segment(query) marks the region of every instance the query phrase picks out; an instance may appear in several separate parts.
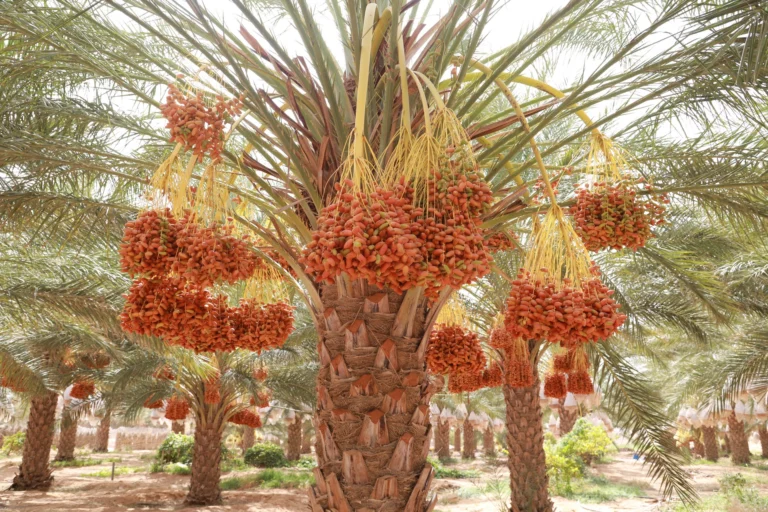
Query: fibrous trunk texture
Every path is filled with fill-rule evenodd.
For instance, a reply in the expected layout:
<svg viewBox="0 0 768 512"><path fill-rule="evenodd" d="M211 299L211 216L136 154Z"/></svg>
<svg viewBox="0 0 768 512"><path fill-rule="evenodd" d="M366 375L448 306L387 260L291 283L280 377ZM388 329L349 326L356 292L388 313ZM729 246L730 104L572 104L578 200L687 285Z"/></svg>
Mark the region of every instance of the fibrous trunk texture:
<svg viewBox="0 0 768 512"><path fill-rule="evenodd" d="M311 428L308 428L308 425L303 427L301 453L304 454L311 454Z"/></svg>
<svg viewBox="0 0 768 512"><path fill-rule="evenodd" d="M171 429L173 433L180 434L185 434L185 423L182 421L172 421L171 425Z"/></svg>
<svg viewBox="0 0 768 512"><path fill-rule="evenodd" d="M758 432L761 445L761 457L768 460L768 430L764 424L758 426Z"/></svg>
<svg viewBox="0 0 768 512"><path fill-rule="evenodd" d="M287 427L288 434L286 456L288 460L299 460L301 454L302 432L302 422L298 419Z"/></svg>
<svg viewBox="0 0 768 512"><path fill-rule="evenodd" d="M50 454L54 433L56 408L58 397L57 393L50 392L44 395L33 398L31 402L22 458L18 474L14 477L11 490L47 489L53 480L52 471L49 464Z"/></svg>
<svg viewBox="0 0 768 512"><path fill-rule="evenodd" d="M548 478L544 451L542 414L539 399L539 379L534 369L535 380L532 386L523 388L513 388L507 385L503 386L506 405L507 442L509 453L508 465L510 472L511 508L512 512L553 512L553 505L548 496Z"/></svg>
<svg viewBox="0 0 768 512"><path fill-rule="evenodd" d="M441 459L447 459L451 457L450 440L450 425L448 421L444 421L438 420L438 426L436 434L436 455Z"/></svg>
<svg viewBox="0 0 768 512"><path fill-rule="evenodd" d="M467 418L464 423L463 427L464 433L464 443L462 457L466 459L475 459L475 441L474 428Z"/></svg>
<svg viewBox="0 0 768 512"><path fill-rule="evenodd" d="M77 422L70 412L69 408L65 407L62 412L60 432L57 449L56 461L67 461L74 460L74 454L76 445L77 429Z"/></svg>
<svg viewBox="0 0 768 512"><path fill-rule="evenodd" d="M694 445L693 454L704 459L705 455L705 447L701 439L701 433L699 429L693 429L692 434L692 440Z"/></svg>
<svg viewBox="0 0 768 512"><path fill-rule="evenodd" d="M719 457L718 442L716 428L711 426L702 426L702 433L705 458L716 463Z"/></svg>
<svg viewBox="0 0 768 512"><path fill-rule="evenodd" d="M461 433L462 435L461 428L461 427L458 423L455 427L454 434L454 451L458 452L460 456L461 454Z"/></svg>
<svg viewBox="0 0 768 512"><path fill-rule="evenodd" d="M101 420L97 429L96 436L96 445L93 452L104 453L108 452L108 450L111 417L111 411L107 410L104 416Z"/></svg>
<svg viewBox="0 0 768 512"><path fill-rule="evenodd" d="M564 406L565 399L560 399L560 407L558 411L559 417L559 433L561 437L567 434L572 430L575 423L579 416L579 410L566 410Z"/></svg>
<svg viewBox="0 0 768 512"><path fill-rule="evenodd" d="M484 431L483 436L483 446L485 455L489 457L495 457L495 439L494 434L492 429L489 425Z"/></svg>
<svg viewBox="0 0 768 512"><path fill-rule="evenodd" d="M738 421L733 411L728 417L729 435L730 439L731 457L732 464L750 464L750 455L747 436L745 430L743 421Z"/></svg>
<svg viewBox="0 0 768 512"><path fill-rule="evenodd" d="M241 446L243 453L253 446L255 441L255 430L248 426L243 426Z"/></svg>
<svg viewBox="0 0 768 512"><path fill-rule="evenodd" d="M190 486L185 502L194 505L211 505L221 502L221 493L219 485L220 470L221 447L223 428L223 411L220 403L216 404L203 404L196 414L196 420Z"/></svg>
<svg viewBox="0 0 768 512"><path fill-rule="evenodd" d="M315 486L309 490L310 506L313 512L329 509L344 512L375 510L379 512L421 512L431 509L436 501L427 500L434 470L426 461L431 435L429 401L439 385L426 374L425 356L428 340L424 333L434 318L419 290L413 289L402 295L386 290L380 290L358 281L339 279L336 285L323 285L320 291L324 309L318 349L321 366L317 379L316 450L318 461Z"/></svg>

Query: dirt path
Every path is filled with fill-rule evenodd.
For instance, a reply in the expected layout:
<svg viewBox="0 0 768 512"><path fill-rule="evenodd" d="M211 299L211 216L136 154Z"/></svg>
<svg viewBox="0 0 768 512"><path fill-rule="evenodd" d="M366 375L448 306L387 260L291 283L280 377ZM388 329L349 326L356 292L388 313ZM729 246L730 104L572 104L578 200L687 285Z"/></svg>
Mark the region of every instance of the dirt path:
<svg viewBox="0 0 768 512"><path fill-rule="evenodd" d="M24 512L90 511L107 512L136 510L280 512L306 512L304 490L260 489L225 491L223 505L209 508L187 507L182 504L185 495L189 477L164 474L151 474L147 473L150 451L87 456L96 460L119 456L122 460L115 465L123 471L142 471L116 475L114 482L107 477L85 476L103 470L109 473L111 462L85 467L56 469L54 486L47 492L0 492L0 511L8 510ZM437 510L444 512L499 512L508 494L507 471L501 459L494 466L481 459L470 463L462 462L450 467L461 469L473 469L480 472L480 478L466 480L440 479L436 481L435 489L439 496ZM633 461L629 453L614 454L614 461L596 466L592 475L604 477L612 483L629 485L641 489L641 496L598 503L583 503L558 497L552 498L559 512L655 511L660 509L659 486L651 482L642 463ZM768 495L768 471L751 468L734 468L724 459L717 465L696 465L687 467L696 488L703 496L717 491L719 478L726 474L738 472L749 475L751 484L763 494ZM7 489L15 473L19 459L0 459L0 488ZM224 477L241 475L233 472Z"/></svg>

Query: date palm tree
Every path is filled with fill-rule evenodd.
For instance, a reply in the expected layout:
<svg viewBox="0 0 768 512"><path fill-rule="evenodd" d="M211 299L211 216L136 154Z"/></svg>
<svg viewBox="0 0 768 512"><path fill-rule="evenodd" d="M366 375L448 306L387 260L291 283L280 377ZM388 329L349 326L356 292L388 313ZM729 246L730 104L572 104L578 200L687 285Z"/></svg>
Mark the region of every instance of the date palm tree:
<svg viewBox="0 0 768 512"><path fill-rule="evenodd" d="M320 28L310 4L304 0L283 0L267 3L231 0L231 16L216 16L199 1L110 0L91 7L75 0L61 0L56 7L30 0L0 6L0 26L7 35L2 55L6 62L4 114L10 121L0 143L0 156L16 187L4 197L4 212L28 204L26 221L59 233L83 228L78 219L109 207L110 201L84 193L82 183L101 184L103 192L137 190L172 150L165 131L142 116L156 112L163 88L180 74L203 84L210 93L243 97L245 113L224 150L224 183L232 196L270 218L267 225L242 216L235 220L252 230L291 270L313 316L318 335L317 427L319 475L310 499L313 510L328 508L349 511L381 507L418 512L435 505L428 497L433 471L424 461L429 443L428 402L437 387L425 372L424 357L432 324L453 289L446 286L430 304L419 285L401 293L340 276L333 285L316 281L298 261L323 208L334 202L339 167L350 158L379 169L395 166L402 132L419 136L429 131L428 120L444 107L455 112L473 147L479 170L496 200L482 219L484 229L527 231L532 219L547 209L537 203L559 200L551 190L546 199L532 184L565 165L583 171L585 155L580 142L595 130L611 131L616 138L646 136L643 171L654 171L658 193L669 193L682 204L699 203L733 218L764 216L764 178L744 156L761 152L754 143L766 119L759 102L764 98L765 46L760 26L766 10L746 0L733 0L714 6L704 2L673 1L641 4L648 16L638 25L632 1L572 0L516 41L487 56L480 46L499 5L492 1L455 0L435 23L426 24L432 3L392 1L375 4L327 2L332 26ZM531 76L573 50L591 57L588 73L558 90ZM658 136L671 122L704 120L713 111L734 113L716 126L701 121L702 137L664 143ZM657 454L655 472L665 478L664 491L691 494L663 455L670 448L657 427L647 451ZM538 420L537 389L507 399L535 404L509 423L526 426L525 435L538 446L537 432L526 430ZM301 45L290 51L269 29L272 16L292 25ZM524 505L527 510L551 510L544 478L529 479L537 503ZM378 409L386 394L406 392L405 412L396 414ZM685 282L686 273L666 254L648 254ZM610 105L610 113L593 120L583 110L599 104ZM620 367L624 362L608 345L596 349ZM748 139L741 145L722 145L736 131ZM332 51L330 31L340 40L343 56ZM40 213L48 210L69 212L64 221ZM608 370L603 384L625 383ZM543 473L543 454L533 460L534 472ZM681 23L686 28L680 38L666 35ZM719 143L706 147L710 134L724 133ZM371 185L384 183L384 175L374 172ZM125 114L125 97L139 106ZM59 191L63 183L72 186L69 195ZM192 169L195 180L204 169Z"/></svg>

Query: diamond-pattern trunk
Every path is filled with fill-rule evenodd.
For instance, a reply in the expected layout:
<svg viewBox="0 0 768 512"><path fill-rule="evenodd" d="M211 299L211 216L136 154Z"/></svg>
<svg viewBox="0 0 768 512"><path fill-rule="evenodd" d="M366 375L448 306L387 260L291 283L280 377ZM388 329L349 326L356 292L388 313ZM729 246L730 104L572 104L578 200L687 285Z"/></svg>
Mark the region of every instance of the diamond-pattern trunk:
<svg viewBox="0 0 768 512"><path fill-rule="evenodd" d="M77 423L76 418L73 418L68 407L63 407L61 421L60 432L57 449L56 461L67 461L74 460L74 454L76 445L77 429Z"/></svg>
<svg viewBox="0 0 768 512"><path fill-rule="evenodd" d="M338 285L323 285L320 292L324 308L324 323L318 344L321 367L317 377L316 446L318 466L315 472L316 485L309 490L310 505L313 512L321 512L328 509L340 512L420 512L432 510L437 500L427 500L434 471L426 461L431 435L429 400L438 388L426 374L425 356L428 340L424 335L427 325L433 321L432 314L428 320L426 303L415 289L402 295L386 290L379 290L357 281L346 286L340 278Z"/></svg>
<svg viewBox="0 0 768 512"><path fill-rule="evenodd" d="M716 427L708 426L702 426L702 434L705 453L705 457L710 461L717 462L719 455Z"/></svg>
<svg viewBox="0 0 768 512"><path fill-rule="evenodd" d="M559 432L560 436L566 435L572 430L575 423L579 416L579 412L578 409L574 410L566 410L564 406L565 399L560 399L560 406L558 410L559 418Z"/></svg>
<svg viewBox="0 0 768 512"><path fill-rule="evenodd" d="M438 425L436 435L436 453L439 459L447 459L451 457L450 442L450 425L448 421L444 421L438 420Z"/></svg>
<svg viewBox="0 0 768 512"><path fill-rule="evenodd" d="M732 411L728 418L729 435L730 439L731 458L732 464L749 464L751 459L749 450L748 441L744 426L744 422L738 420Z"/></svg>
<svg viewBox="0 0 768 512"><path fill-rule="evenodd" d="M484 429L483 435L483 442L484 454L488 457L495 457L496 452L495 449L495 438L494 433L490 425Z"/></svg>
<svg viewBox="0 0 768 512"><path fill-rule="evenodd" d="M544 452L542 415L539 397L539 377L534 371L535 379L532 386L523 388L513 388L507 385L503 386L506 405L507 444L509 452L508 465L510 472L511 508L512 512L553 512L553 506L548 494L548 478Z"/></svg>
<svg viewBox="0 0 768 512"><path fill-rule="evenodd" d="M761 424L763 425L758 425L758 432L761 445L761 457L768 460L768 430L765 424Z"/></svg>
<svg viewBox="0 0 768 512"><path fill-rule="evenodd" d="M693 454L704 459L705 455L705 447L702 441L701 437L701 433L700 429L692 429L692 440L694 445Z"/></svg>
<svg viewBox="0 0 768 512"><path fill-rule="evenodd" d="M456 424L454 432L454 451L458 452L460 456L462 449L461 440L462 436L461 427L459 424Z"/></svg>
<svg viewBox="0 0 768 512"><path fill-rule="evenodd" d="M295 460L299 460L301 454L302 432L302 427L301 420L298 419L288 426L287 429L288 436L287 443L286 458L291 461Z"/></svg>
<svg viewBox="0 0 768 512"><path fill-rule="evenodd" d="M18 473L14 477L11 489L16 490L47 489L53 480L52 472L49 461L54 432L56 407L58 399L58 394L49 392L44 395L32 398L27 426L22 458Z"/></svg>
<svg viewBox="0 0 768 512"><path fill-rule="evenodd" d="M241 448L243 453L253 446L255 441L255 431L252 427L244 426L242 428L242 435Z"/></svg>
<svg viewBox="0 0 768 512"><path fill-rule="evenodd" d="M178 434L185 434L185 423L182 421L172 421L171 425L171 429L173 433Z"/></svg>
<svg viewBox="0 0 768 512"><path fill-rule="evenodd" d="M301 454L311 454L311 429L306 427L310 425L306 425L302 427L303 430L302 439Z"/></svg>
<svg viewBox="0 0 768 512"><path fill-rule="evenodd" d="M475 459L475 437L474 428L472 424L466 419L463 426L464 436L464 442L462 456L465 459Z"/></svg>
<svg viewBox="0 0 768 512"><path fill-rule="evenodd" d="M219 485L222 435L224 426L222 409L220 404L204 404L196 416L196 422L194 436L193 458L191 468L190 488L186 498L186 503L196 505L211 505L221 502L221 493Z"/></svg>
<svg viewBox="0 0 768 512"><path fill-rule="evenodd" d="M111 418L111 411L107 410L104 416L100 421L96 434L96 445L93 452L102 453L107 453L108 451L109 438Z"/></svg>

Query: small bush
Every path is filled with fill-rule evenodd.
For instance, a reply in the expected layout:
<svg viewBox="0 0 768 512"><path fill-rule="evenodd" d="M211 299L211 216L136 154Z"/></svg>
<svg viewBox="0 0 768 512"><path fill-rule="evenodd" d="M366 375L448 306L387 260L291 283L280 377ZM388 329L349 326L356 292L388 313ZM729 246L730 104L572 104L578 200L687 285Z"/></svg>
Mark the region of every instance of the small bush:
<svg viewBox="0 0 768 512"><path fill-rule="evenodd" d="M1 450L5 455L9 455L12 453L20 453L23 451L23 447L25 440L25 432L18 432L14 434L4 437Z"/></svg>
<svg viewBox="0 0 768 512"><path fill-rule="evenodd" d="M268 489L283 488L287 489L306 488L315 483L313 474L305 472L294 472L272 469L267 469L256 474L234 477L221 480L220 484L221 490L227 490L246 489L255 487L259 487Z"/></svg>
<svg viewBox="0 0 768 512"><path fill-rule="evenodd" d="M573 492L572 485L572 480L582 476L582 466L571 457L565 457L557 448L553 443L547 443L544 447L545 449L547 473L550 478L550 483L555 494L560 495L568 495Z"/></svg>
<svg viewBox="0 0 768 512"><path fill-rule="evenodd" d="M435 471L435 477L438 478L467 479L479 478L481 476L479 471L473 470L463 470L452 468L447 468L438 460L432 457L428 457L428 461L433 467Z"/></svg>
<svg viewBox="0 0 768 512"><path fill-rule="evenodd" d="M166 438L157 450L156 461L162 464L179 463L190 465L192 460L194 441L193 437L181 434L171 433Z"/></svg>
<svg viewBox="0 0 768 512"><path fill-rule="evenodd" d="M164 472L169 474L178 475L191 475L191 469L188 465L181 463L173 463L165 466L164 468Z"/></svg>
<svg viewBox="0 0 768 512"><path fill-rule="evenodd" d="M562 456L575 459L580 458L583 463L587 466L591 465L593 461L601 459L613 446L611 441L602 427L594 425L582 418L579 418L570 432L561 438L557 444L557 450Z"/></svg>
<svg viewBox="0 0 768 512"><path fill-rule="evenodd" d="M310 470L317 466L317 462L314 456L304 455L299 460L290 462L290 466L302 469Z"/></svg>
<svg viewBox="0 0 768 512"><path fill-rule="evenodd" d="M221 461L220 467L222 473L228 473L228 472L241 470L248 469L243 459L233 457L233 458Z"/></svg>
<svg viewBox="0 0 768 512"><path fill-rule="evenodd" d="M244 457L245 463L252 466L267 468L273 468L286 466L288 462L281 448L275 444L269 443L261 443L255 445L247 450Z"/></svg>

